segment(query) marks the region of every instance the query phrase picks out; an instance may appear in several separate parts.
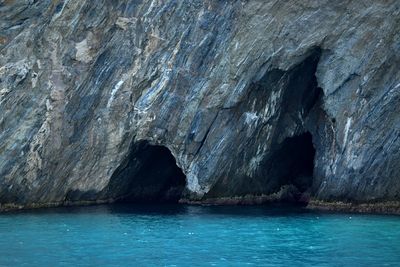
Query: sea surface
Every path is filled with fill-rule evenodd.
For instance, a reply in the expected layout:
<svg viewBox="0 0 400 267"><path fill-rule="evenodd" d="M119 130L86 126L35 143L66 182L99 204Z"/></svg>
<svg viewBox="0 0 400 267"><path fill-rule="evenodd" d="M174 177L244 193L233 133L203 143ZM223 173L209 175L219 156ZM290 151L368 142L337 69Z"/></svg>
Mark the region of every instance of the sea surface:
<svg viewBox="0 0 400 267"><path fill-rule="evenodd" d="M128 205L97 206L74 208L62 208L8 213L0 214L0 266L170 266L400 266L400 216L390 216L317 213L298 208L279 207L243 206L223 207L217 206L153 205Z"/></svg>

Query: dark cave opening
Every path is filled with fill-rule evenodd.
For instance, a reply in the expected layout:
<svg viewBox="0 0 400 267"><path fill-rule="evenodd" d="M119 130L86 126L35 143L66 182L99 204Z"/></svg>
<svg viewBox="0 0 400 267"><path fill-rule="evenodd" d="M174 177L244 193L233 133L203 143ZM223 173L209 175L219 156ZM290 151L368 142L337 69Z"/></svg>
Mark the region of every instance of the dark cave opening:
<svg viewBox="0 0 400 267"><path fill-rule="evenodd" d="M108 187L107 192L108 197L117 202L146 202L169 203L177 203L181 196L186 184L186 176L177 165L174 157L168 148L160 145L152 145L146 141L141 141L132 145L128 156L113 174Z"/></svg>
<svg viewBox="0 0 400 267"><path fill-rule="evenodd" d="M270 171L270 175L274 178L276 191L285 186L290 186L291 188L289 193L286 198L281 200L291 202L306 203L308 199L307 195L312 187L313 179L315 149L312 140L312 135L308 132L291 137L286 138L279 146L273 154L269 162L268 170Z"/></svg>
<svg viewBox="0 0 400 267"><path fill-rule="evenodd" d="M316 151L313 142L313 135L305 129L313 129L320 114L324 94L322 88L319 87L316 75L317 68L321 54L321 48L315 48L305 60L298 65L288 74L289 80L282 101L282 114L277 127L282 130L276 135L277 141L285 128L294 124L305 132L287 138L277 144L271 157L271 163L268 167L269 172L272 173L273 188L280 190L284 185L289 187L286 201L304 203L309 202L309 197L313 182L314 160Z"/></svg>
<svg viewBox="0 0 400 267"><path fill-rule="evenodd" d="M303 205L309 201L313 183L315 149L311 132L318 134L317 129L323 107L324 94L323 89L319 86L316 74L322 51L318 46L309 51L306 57L299 63L288 70L272 69L265 72L261 78L257 77L256 82L251 84L250 93L238 108L239 114L243 114L248 110L263 110L267 107L276 106L275 115L269 117L267 124L273 127L266 131L262 128L255 133L254 144L260 144L264 141L268 142L268 146L261 160L254 164L253 159L259 159L259 145L250 150L252 157L238 157L237 166L247 166L246 171L238 170L233 170L229 173L224 173L205 196L209 198L228 197L237 196L252 202L251 198L257 199L258 196L262 203L263 196L267 196L265 202L287 202Z"/></svg>
<svg viewBox="0 0 400 267"><path fill-rule="evenodd" d="M287 138L283 143L280 152L285 155L283 159L283 163L288 170L286 177L283 177L283 181L286 181L287 184L291 184L295 186L301 193L307 190L311 187L313 174L315 150L312 141L312 135L308 132L305 133L297 136Z"/></svg>

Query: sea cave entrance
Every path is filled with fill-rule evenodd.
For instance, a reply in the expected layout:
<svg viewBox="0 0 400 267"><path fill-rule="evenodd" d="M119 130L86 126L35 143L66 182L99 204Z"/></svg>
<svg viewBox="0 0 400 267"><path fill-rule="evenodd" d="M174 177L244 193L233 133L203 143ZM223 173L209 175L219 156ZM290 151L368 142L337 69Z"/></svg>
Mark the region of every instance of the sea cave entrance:
<svg viewBox="0 0 400 267"><path fill-rule="evenodd" d="M287 184L291 184L295 186L301 193L307 190L311 187L312 183L314 164L315 149L312 142L312 135L308 132L307 132L300 135L288 138L284 141L280 150L280 153L285 154L283 158L283 163L286 167L282 168L287 168L287 172L283 179Z"/></svg>
<svg viewBox="0 0 400 267"><path fill-rule="evenodd" d="M174 157L167 147L158 145L153 145L146 141L139 141L130 148L129 154L113 174L109 184L107 192L108 196L118 202L158 202L175 203L179 200L186 185L186 176L177 165Z"/></svg>
<svg viewBox="0 0 400 267"><path fill-rule="evenodd" d="M295 202L301 204L305 204L309 201L308 196L312 186L313 180L315 149L312 140L312 136L310 132L307 132L291 137L286 138L276 149L272 155L266 167L270 177L272 178L272 184L277 192L285 186L288 190L281 200L284 202Z"/></svg>
<svg viewBox="0 0 400 267"><path fill-rule="evenodd" d="M308 202L312 187L314 172L314 160L316 152L313 142L313 137L309 129L314 127L323 110L323 101L324 93L322 89L318 84L316 73L322 50L318 47L311 51L309 56L292 69L281 75L286 78L287 82L282 89L283 93L280 109L280 116L276 126L279 130L277 134L274 138L274 143L271 147L272 152L266 160L264 167L263 174L267 179L265 186L266 192L279 192L285 186L287 192L283 194L283 201L306 203ZM299 130L294 134L285 130L288 125ZM282 141L281 135L287 136L291 134ZM302 117L298 121L298 116Z"/></svg>

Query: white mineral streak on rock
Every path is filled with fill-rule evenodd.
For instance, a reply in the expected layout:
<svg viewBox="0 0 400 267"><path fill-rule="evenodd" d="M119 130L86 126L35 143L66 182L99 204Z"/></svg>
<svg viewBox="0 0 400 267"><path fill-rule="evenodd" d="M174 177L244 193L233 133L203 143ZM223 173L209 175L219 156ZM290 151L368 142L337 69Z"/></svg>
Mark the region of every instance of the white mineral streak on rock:
<svg viewBox="0 0 400 267"><path fill-rule="evenodd" d="M259 118L260 117L256 114L258 113L252 112L247 112L243 113L245 114L245 123L250 126L257 122Z"/></svg>
<svg viewBox="0 0 400 267"><path fill-rule="evenodd" d="M162 92L170 80L170 76L172 72L172 70L167 70L162 74L161 78L154 81L149 89L145 91L137 102L137 104L136 108L143 112L150 108L152 104Z"/></svg>
<svg viewBox="0 0 400 267"><path fill-rule="evenodd" d="M269 120L271 116L272 116L276 113L278 104L279 104L278 102L280 99L281 92L279 91L273 91L271 94L270 100L267 105L265 105L264 113L263 116L265 119L265 121Z"/></svg>
<svg viewBox="0 0 400 267"><path fill-rule="evenodd" d="M35 72L33 72L31 76L31 80L32 88L35 88L37 84L38 80L38 74Z"/></svg>
<svg viewBox="0 0 400 267"><path fill-rule="evenodd" d="M198 176L199 172L199 168L196 164L192 164L189 169L189 171L186 175L187 183L187 189L194 193L199 194L197 195L202 195L207 192L208 192L209 188L202 188L199 183Z"/></svg>
<svg viewBox="0 0 400 267"><path fill-rule="evenodd" d="M247 175L251 177L252 177L260 165L260 164L264 158L264 152L262 146L258 146L257 151L255 156L251 158L248 168L246 170Z"/></svg>
<svg viewBox="0 0 400 267"><path fill-rule="evenodd" d="M350 117L348 118L347 119L344 131L343 145L343 149L345 149L348 139L348 136L350 129L352 121L352 118Z"/></svg>
<svg viewBox="0 0 400 267"><path fill-rule="evenodd" d="M198 193L198 194L202 192L200 185L199 185L197 176L192 173L188 173L187 178L187 187L191 192Z"/></svg>
<svg viewBox="0 0 400 267"><path fill-rule="evenodd" d="M349 141L347 145L348 149L346 151L346 155L345 159L349 168L351 168L355 170L358 170L362 168L363 164L363 157L358 155L357 154L357 150L363 145L360 143L361 135L359 132L356 132L353 137L351 141Z"/></svg>
<svg viewBox="0 0 400 267"><path fill-rule="evenodd" d="M158 0L152 0L152 1L148 9L148 11L142 16L144 17L148 16L156 6L158 2Z"/></svg>
<svg viewBox="0 0 400 267"><path fill-rule="evenodd" d="M116 92L120 89L124 82L123 80L120 80L114 87L112 91L111 90L111 95L107 103L107 108L110 108L111 104L115 97Z"/></svg>
<svg viewBox="0 0 400 267"><path fill-rule="evenodd" d="M247 136L251 136L252 133L257 126L260 119L260 118L256 112L246 112L244 113L245 119L245 123L247 126L246 128Z"/></svg>

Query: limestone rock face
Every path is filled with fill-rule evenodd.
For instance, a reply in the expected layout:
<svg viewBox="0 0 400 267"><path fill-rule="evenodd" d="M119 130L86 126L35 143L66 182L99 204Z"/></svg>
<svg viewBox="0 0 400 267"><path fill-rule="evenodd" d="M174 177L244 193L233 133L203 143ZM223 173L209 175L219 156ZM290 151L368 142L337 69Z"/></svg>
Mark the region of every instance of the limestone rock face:
<svg viewBox="0 0 400 267"><path fill-rule="evenodd" d="M354 202L397 201L400 196L400 0L353 1L303 0L274 1L262 0L224 1L204 0L120 0L116 1L60 0L0 0L0 204L25 205L118 199L127 194L139 196L162 190L164 196L174 196L183 190L182 198L203 201L208 199L251 195L255 196L275 194L285 185L295 185L316 200ZM163 184L142 183L137 177L149 168L157 168L158 157L167 158L166 147L174 157L162 161L164 165L174 160L186 177L185 183L172 182L174 188L164 189L169 178L161 179ZM169 177L177 171L160 172Z"/></svg>

